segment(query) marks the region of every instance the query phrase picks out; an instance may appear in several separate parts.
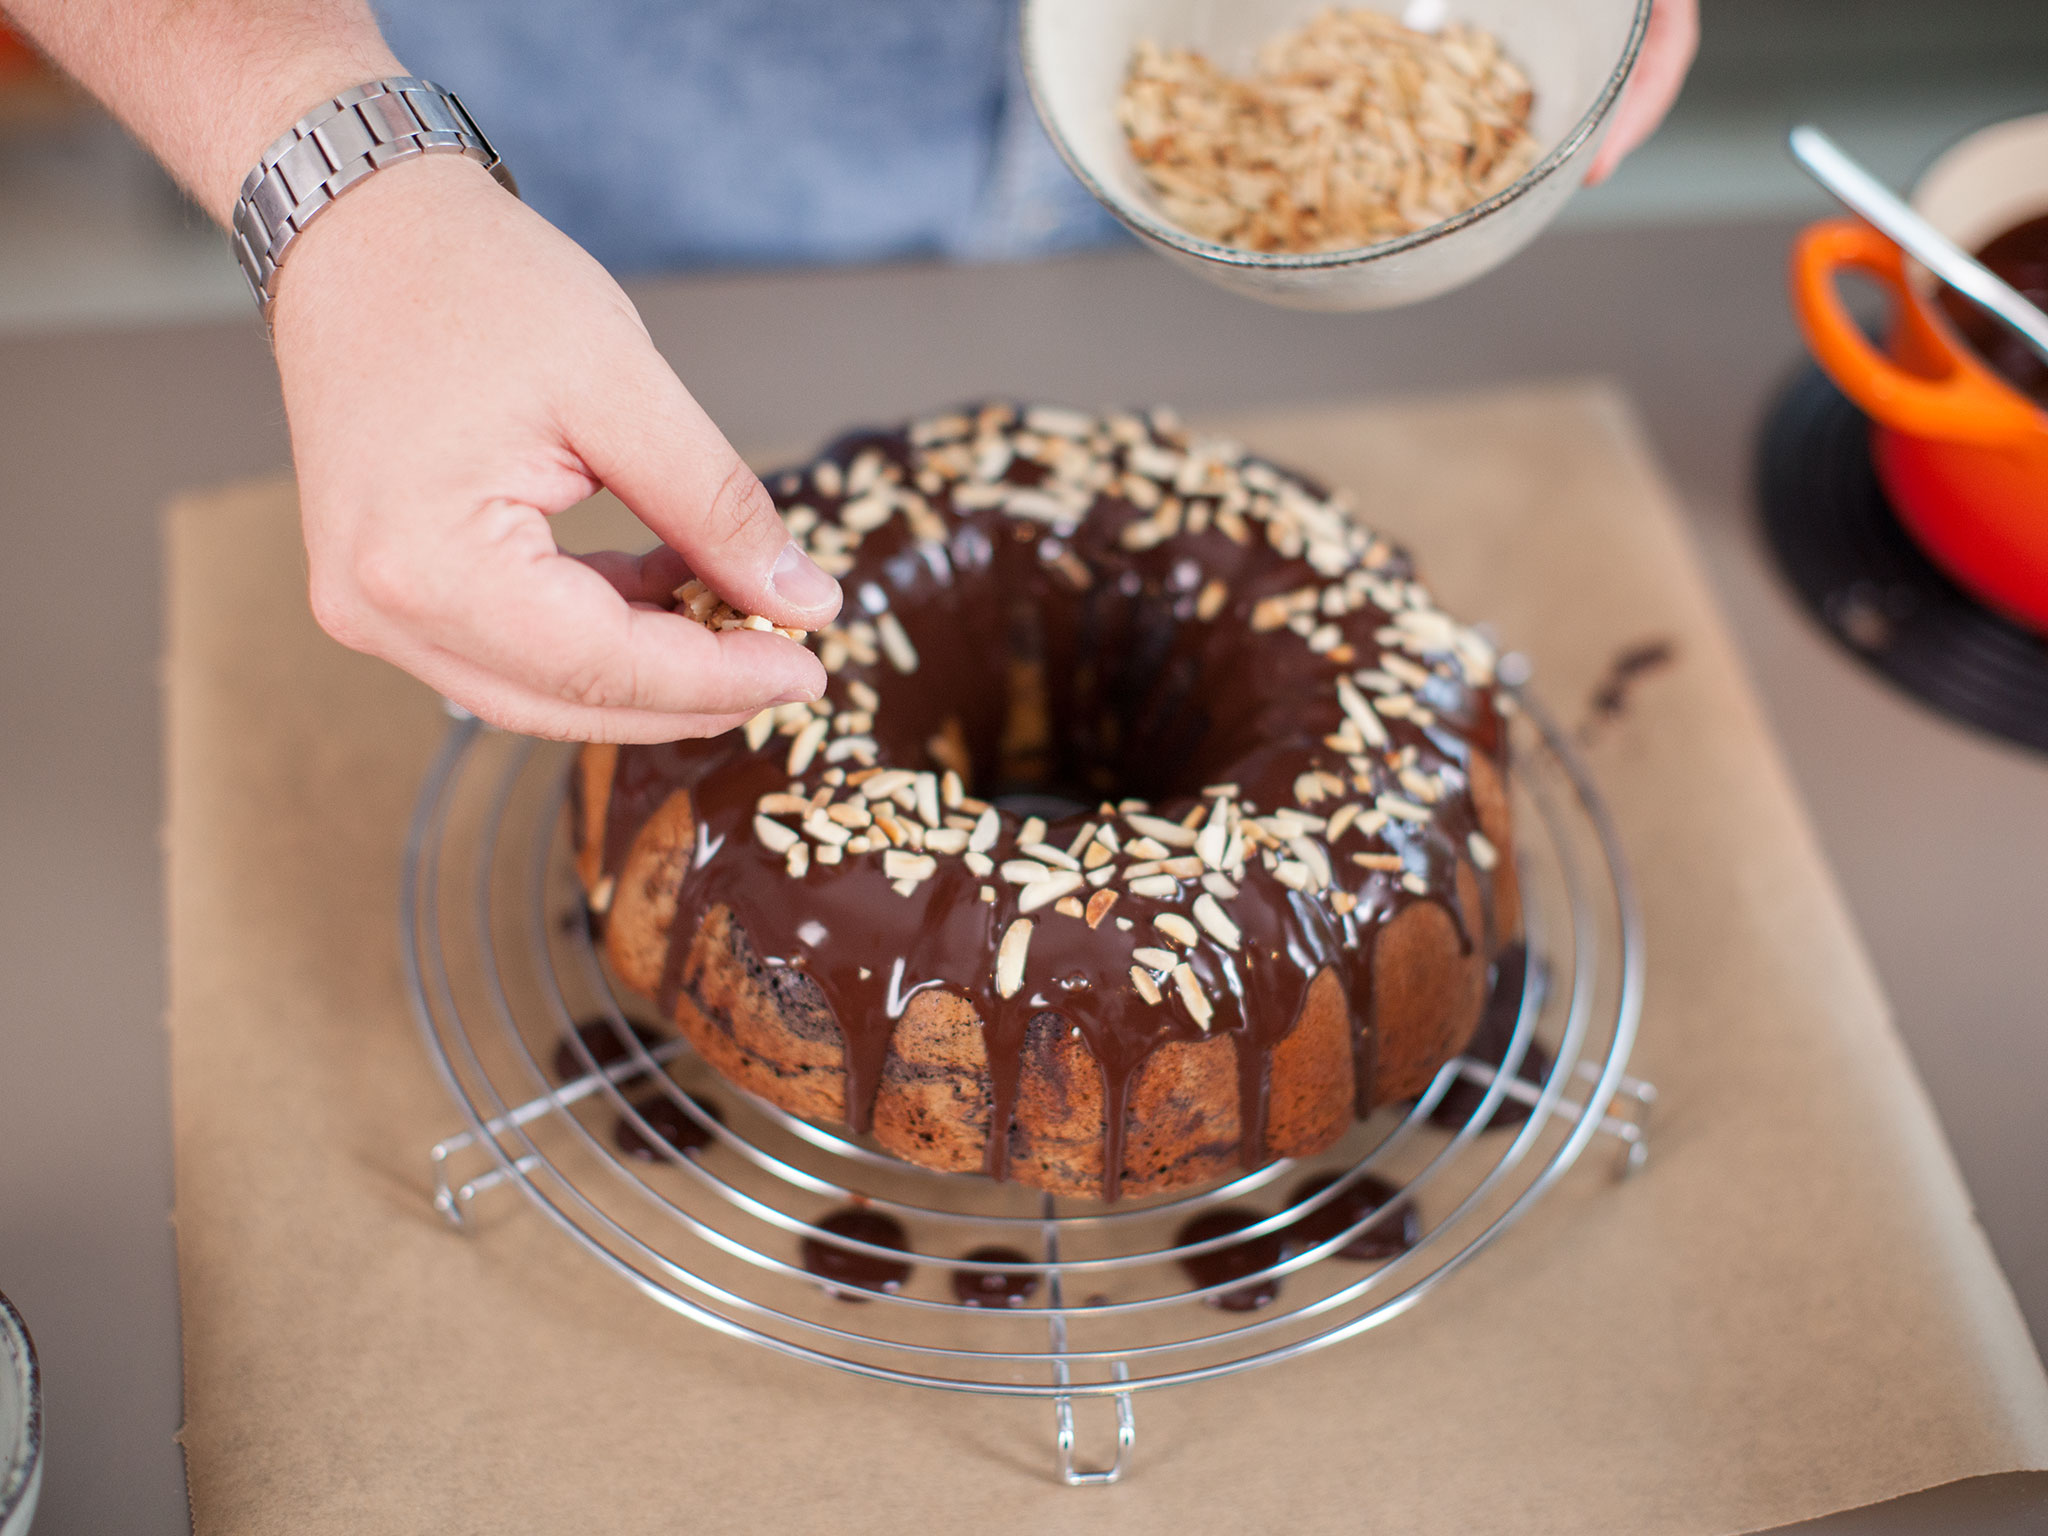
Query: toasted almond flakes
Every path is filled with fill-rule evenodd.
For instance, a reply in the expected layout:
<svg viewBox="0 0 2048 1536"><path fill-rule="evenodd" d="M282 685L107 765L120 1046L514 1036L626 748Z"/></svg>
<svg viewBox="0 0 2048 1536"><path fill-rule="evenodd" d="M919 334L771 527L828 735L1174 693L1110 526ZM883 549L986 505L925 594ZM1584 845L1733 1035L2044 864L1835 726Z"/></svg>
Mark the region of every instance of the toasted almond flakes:
<svg viewBox="0 0 2048 1536"><path fill-rule="evenodd" d="M875 619L875 629L882 648L893 666L900 672L907 674L917 672L919 664L919 656L907 633L894 613L886 610Z"/></svg>
<svg viewBox="0 0 2048 1536"><path fill-rule="evenodd" d="M757 814L752 822L756 840L773 853L784 854L800 841L799 834L794 830L766 816Z"/></svg>
<svg viewBox="0 0 2048 1536"><path fill-rule="evenodd" d="M1206 892L1195 900L1192 909L1195 918L1217 942L1230 949L1238 949L1242 935L1236 924L1229 919L1213 895Z"/></svg>
<svg viewBox="0 0 2048 1536"><path fill-rule="evenodd" d="M1063 915L1078 919L1083 918L1084 914L1084 908L1078 899L1072 896L1067 896L1059 899L1055 904L1055 911Z"/></svg>
<svg viewBox="0 0 2048 1536"><path fill-rule="evenodd" d="M1141 834L1171 847L1192 848L1197 840L1194 831L1175 822L1157 816L1135 812L1125 812L1125 819L1132 828Z"/></svg>
<svg viewBox="0 0 2048 1536"><path fill-rule="evenodd" d="M995 969L995 988L999 996L1005 999L1015 996L1021 989L1030 940L1034 925L1031 919L1019 917L1008 926L998 948Z"/></svg>
<svg viewBox="0 0 2048 1536"><path fill-rule="evenodd" d="M1172 974L1180 999L1202 1031L1207 1034L1213 1013L1213 1006L1202 990L1198 979L1189 964L1181 963L1174 968Z"/></svg>
<svg viewBox="0 0 2048 1536"><path fill-rule="evenodd" d="M1118 893L1111 890L1097 890L1090 897L1084 912L1086 923L1092 929L1097 928L1118 899Z"/></svg>
<svg viewBox="0 0 2048 1536"><path fill-rule="evenodd" d="M1369 870L1390 872L1402 870L1403 862L1399 855L1375 853L1355 853L1350 856L1353 863Z"/></svg>
<svg viewBox="0 0 2048 1536"><path fill-rule="evenodd" d="M1081 889L1084 883L1079 874L1055 870L1047 879L1022 887L1018 897L1018 911L1028 913Z"/></svg>
<svg viewBox="0 0 2048 1536"><path fill-rule="evenodd" d="M795 735L786 761L786 772L791 779L800 778L809 768L820 746L825 740L829 727L828 722L820 718L814 718Z"/></svg>

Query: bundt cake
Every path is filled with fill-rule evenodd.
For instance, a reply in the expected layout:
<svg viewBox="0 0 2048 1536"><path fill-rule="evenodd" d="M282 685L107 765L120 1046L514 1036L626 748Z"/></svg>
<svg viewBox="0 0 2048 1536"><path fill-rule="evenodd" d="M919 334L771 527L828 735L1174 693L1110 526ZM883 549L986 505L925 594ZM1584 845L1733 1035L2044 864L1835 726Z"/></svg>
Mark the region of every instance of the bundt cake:
<svg viewBox="0 0 2048 1536"><path fill-rule="evenodd" d="M1227 442L1190 436L1165 412L1108 415L994 404L839 439L810 465L767 481L791 531L847 590L839 622L808 638L830 676L823 700L776 707L721 739L581 750L571 777L569 814L579 873L608 964L734 1083L800 1116L847 1125L909 1162L1106 1199L1159 1191L1325 1147L1368 1108L1417 1095L1476 1027L1495 955L1520 932L1506 790L1504 711L1488 642L1435 607L1404 555L1318 487Z"/></svg>

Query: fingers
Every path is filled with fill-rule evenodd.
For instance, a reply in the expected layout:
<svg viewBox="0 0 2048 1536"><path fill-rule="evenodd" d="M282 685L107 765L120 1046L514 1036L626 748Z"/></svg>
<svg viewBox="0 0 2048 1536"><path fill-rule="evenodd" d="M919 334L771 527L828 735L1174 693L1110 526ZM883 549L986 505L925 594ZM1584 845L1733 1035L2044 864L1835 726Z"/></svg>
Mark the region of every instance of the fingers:
<svg viewBox="0 0 2048 1536"><path fill-rule="evenodd" d="M416 671L432 656L441 658L429 681L492 722L547 735L585 733L588 739L639 739L661 721L714 717L743 719L769 704L821 695L824 671L808 649L773 634L744 630L716 633L679 615L634 604L639 591L660 591L661 562L635 562L623 555L588 563L559 553L541 512L529 506L497 501L440 529L396 517L359 535L340 572L316 550L313 581L316 612L331 634ZM614 711L622 716L617 726L596 723ZM474 672L452 668L457 657Z"/></svg>
<svg viewBox="0 0 2048 1536"><path fill-rule="evenodd" d="M575 395L574 417L565 424L567 437L586 465L701 578L732 606L787 626L816 630L834 617L840 601L839 587L790 539L768 493L650 345L638 349L637 366L621 366L616 355L605 358L606 375Z"/></svg>
<svg viewBox="0 0 2048 1536"><path fill-rule="evenodd" d="M1698 40L1697 0L1655 0L1639 59L1617 107L1607 135L1586 174L1587 186L1604 181L1627 155L1655 131L1678 96L1693 59Z"/></svg>
<svg viewBox="0 0 2048 1536"><path fill-rule="evenodd" d="M717 736L746 722L752 713L714 714L666 714L620 709L598 709L544 696L437 647L413 647L405 655L388 657L456 704L490 724L513 732L554 740L586 742L651 743Z"/></svg>

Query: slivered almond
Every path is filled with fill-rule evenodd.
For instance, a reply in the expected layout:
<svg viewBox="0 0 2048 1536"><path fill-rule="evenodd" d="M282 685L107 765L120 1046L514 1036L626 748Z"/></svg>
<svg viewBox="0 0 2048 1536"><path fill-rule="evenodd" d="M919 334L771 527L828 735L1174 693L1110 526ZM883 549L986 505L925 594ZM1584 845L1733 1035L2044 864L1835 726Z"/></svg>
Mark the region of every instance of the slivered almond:
<svg viewBox="0 0 2048 1536"><path fill-rule="evenodd" d="M1492 842L1482 832L1475 830L1469 834L1467 844L1474 863L1482 872L1491 871L1498 863L1498 853Z"/></svg>
<svg viewBox="0 0 2048 1536"><path fill-rule="evenodd" d="M590 910L601 915L607 912L615 894L616 886L616 878L611 875L604 875L588 893L586 903Z"/></svg>
<svg viewBox="0 0 2048 1536"><path fill-rule="evenodd" d="M1086 923L1092 929L1098 927L1118 899L1118 892L1104 889L1095 891L1090 897L1084 912Z"/></svg>
<svg viewBox="0 0 2048 1536"><path fill-rule="evenodd" d="M1196 835L1194 831L1175 822L1157 816L1127 811L1124 819L1137 832L1172 847L1191 848L1195 845Z"/></svg>
<svg viewBox="0 0 2048 1536"><path fill-rule="evenodd" d="M1083 877L1077 873L1055 871L1047 879L1022 887L1018 897L1018 910L1028 913L1081 889L1084 884Z"/></svg>
<svg viewBox="0 0 2048 1536"><path fill-rule="evenodd" d="M763 795L757 800L756 813L767 815L793 815L800 816L809 812L810 804L808 797L782 792L771 792Z"/></svg>
<svg viewBox="0 0 2048 1536"><path fill-rule="evenodd" d="M773 709L767 709L756 714L748 720L743 728L745 742L751 751L760 751L774 731L775 718Z"/></svg>
<svg viewBox="0 0 2048 1536"><path fill-rule="evenodd" d="M896 670L908 674L917 672L919 664L919 655L895 613L885 610L875 620L876 633L882 649Z"/></svg>
<svg viewBox="0 0 2048 1536"><path fill-rule="evenodd" d="M809 768L820 746L824 743L829 727L828 720L813 717L797 734L792 742L786 764L786 772L791 779L800 778Z"/></svg>
<svg viewBox="0 0 2048 1536"><path fill-rule="evenodd" d="M1306 865L1293 861L1279 861L1273 869L1274 877L1284 885L1297 890L1305 890L1309 887L1311 879L1310 871Z"/></svg>
<svg viewBox="0 0 2048 1536"><path fill-rule="evenodd" d="M997 811L991 807L982 812L969 839L968 847L972 852L985 854L997 841L1000 831L1000 819Z"/></svg>
<svg viewBox="0 0 2048 1536"><path fill-rule="evenodd" d="M1158 899L1172 899L1179 894L1179 882L1170 876L1156 875L1133 880L1128 887L1132 894Z"/></svg>
<svg viewBox="0 0 2048 1536"><path fill-rule="evenodd" d="M1400 870L1403 866L1403 861L1398 855L1378 853L1355 853L1350 856L1353 863L1369 870L1390 872Z"/></svg>
<svg viewBox="0 0 2048 1536"><path fill-rule="evenodd" d="M1049 866L1071 870L1079 870L1081 866L1077 860L1064 850L1044 842L1020 843L1020 852Z"/></svg>
<svg viewBox="0 0 2048 1536"><path fill-rule="evenodd" d="M1141 836L1134 839L1121 850L1130 858L1141 861L1153 861L1162 860L1170 856L1170 850L1157 840L1146 836Z"/></svg>
<svg viewBox="0 0 2048 1536"><path fill-rule="evenodd" d="M947 769L941 781L941 795L944 805L950 810L958 810L965 799L964 785L960 774L955 770Z"/></svg>
<svg viewBox="0 0 2048 1536"><path fill-rule="evenodd" d="M964 862L972 873L981 878L985 878L994 871L994 863L986 854L970 848L964 856Z"/></svg>
<svg viewBox="0 0 2048 1536"><path fill-rule="evenodd" d="M804 819L803 829L813 840L837 848L849 842L851 835L847 830L831 820L821 811L814 811Z"/></svg>
<svg viewBox="0 0 2048 1536"><path fill-rule="evenodd" d="M798 840L786 853L786 872L791 879L801 879L807 874L810 861L810 844Z"/></svg>
<svg viewBox="0 0 2048 1536"><path fill-rule="evenodd" d="M1199 619L1206 622L1214 619L1224 606L1228 596L1228 588L1220 579L1211 579L1202 589L1196 600L1196 614Z"/></svg>
<svg viewBox="0 0 2048 1536"><path fill-rule="evenodd" d="M1159 1005L1163 1000L1163 995L1152 975L1141 966L1133 965L1130 969L1130 975L1133 987L1148 1004Z"/></svg>
<svg viewBox="0 0 2048 1536"><path fill-rule="evenodd" d="M1331 893L1330 899L1333 910L1341 916L1350 914L1358 905L1358 898L1348 891L1338 890Z"/></svg>
<svg viewBox="0 0 2048 1536"><path fill-rule="evenodd" d="M1200 933L1193 923L1179 914L1169 912L1156 915L1153 920L1156 929L1184 948L1191 948L1199 941Z"/></svg>
<svg viewBox="0 0 2048 1536"><path fill-rule="evenodd" d="M1161 872L1178 878L1189 879L1197 878L1205 872L1202 860L1192 855L1185 855L1162 861L1160 867Z"/></svg>
<svg viewBox="0 0 2048 1536"><path fill-rule="evenodd" d="M942 826L939 787L936 776L930 771L918 773L913 780L917 813L928 827Z"/></svg>
<svg viewBox="0 0 2048 1536"><path fill-rule="evenodd" d="M1339 702L1349 722L1354 725L1368 746L1382 749L1390 743L1388 733L1371 704L1349 679L1340 676L1335 684Z"/></svg>
<svg viewBox="0 0 2048 1536"><path fill-rule="evenodd" d="M1033 816L1026 819L1019 830L1018 841L1020 846L1044 841L1046 832L1046 823L1041 817Z"/></svg>
<svg viewBox="0 0 2048 1536"><path fill-rule="evenodd" d="M1327 839L1333 844L1342 837L1359 815L1362 808L1356 803L1350 803L1340 807L1329 819L1326 834Z"/></svg>
<svg viewBox="0 0 2048 1536"><path fill-rule="evenodd" d="M999 945L995 965L995 988L999 996L1005 999L1013 997L1021 990L1030 941L1034 924L1029 918L1020 918L1009 924Z"/></svg>
<svg viewBox="0 0 2048 1536"><path fill-rule="evenodd" d="M1195 853L1210 869L1222 869L1230 828L1229 801L1219 796L1213 803L1209 817L1195 840Z"/></svg>
<svg viewBox="0 0 2048 1536"><path fill-rule="evenodd" d="M1092 872L1110 863L1116 855L1099 839L1090 842L1082 857L1083 868Z"/></svg>
<svg viewBox="0 0 2048 1536"><path fill-rule="evenodd" d="M1198 979L1189 964L1182 963L1173 968L1172 977L1181 1000L1201 1030L1207 1034L1213 1014L1213 1006L1202 990Z"/></svg>
<svg viewBox="0 0 2048 1536"><path fill-rule="evenodd" d="M1055 911L1059 913L1073 918L1080 919L1084 917L1084 909L1080 901L1072 895L1060 898L1055 904Z"/></svg>
<svg viewBox="0 0 2048 1536"><path fill-rule="evenodd" d="M1049 878L1052 872L1046 865L1036 860L1022 859L1013 859L1004 862L1000 868L1003 878L1010 883L1023 885L1041 882Z"/></svg>
<svg viewBox="0 0 2048 1536"><path fill-rule="evenodd" d="M1226 915L1213 895L1206 892L1195 900L1192 909L1195 918L1212 937L1226 948L1234 950L1240 946L1241 934L1236 924Z"/></svg>
<svg viewBox="0 0 2048 1536"><path fill-rule="evenodd" d="M865 807L851 800L831 805L827 810L827 815L834 821L851 829L862 829L871 825L874 819Z"/></svg>
<svg viewBox="0 0 2048 1536"><path fill-rule="evenodd" d="M757 842L774 853L783 855L800 841L799 834L791 828L764 815L757 814L753 821L753 828Z"/></svg>
<svg viewBox="0 0 2048 1536"><path fill-rule="evenodd" d="M1205 890L1217 897L1224 900L1234 899L1239 893L1239 888L1226 874L1213 871L1203 875L1201 882Z"/></svg>
<svg viewBox="0 0 2048 1536"><path fill-rule="evenodd" d="M883 870L886 877L898 881L921 881L936 873L937 865L936 860L928 855L912 853L892 848L883 854Z"/></svg>
<svg viewBox="0 0 2048 1536"><path fill-rule="evenodd" d="M1296 777L1292 787L1295 800L1304 807L1319 803L1327 794L1321 775L1313 771L1305 771Z"/></svg>
<svg viewBox="0 0 2048 1536"><path fill-rule="evenodd" d="M860 780L859 787L862 796L872 801L892 798L899 790L911 784L916 776L910 769L884 769Z"/></svg>
<svg viewBox="0 0 2048 1536"><path fill-rule="evenodd" d="M1430 814L1426 808L1404 798L1390 794L1382 794L1377 797L1376 804L1378 809L1390 816L1417 822L1427 821Z"/></svg>
<svg viewBox="0 0 2048 1536"><path fill-rule="evenodd" d="M1157 972L1168 972L1179 962L1178 957L1171 951L1155 947L1140 946L1132 950L1132 959L1137 963Z"/></svg>
<svg viewBox="0 0 2048 1536"><path fill-rule="evenodd" d="M968 832L955 828L941 828L926 832L924 839L927 850L946 855L957 855L966 851L968 844Z"/></svg>

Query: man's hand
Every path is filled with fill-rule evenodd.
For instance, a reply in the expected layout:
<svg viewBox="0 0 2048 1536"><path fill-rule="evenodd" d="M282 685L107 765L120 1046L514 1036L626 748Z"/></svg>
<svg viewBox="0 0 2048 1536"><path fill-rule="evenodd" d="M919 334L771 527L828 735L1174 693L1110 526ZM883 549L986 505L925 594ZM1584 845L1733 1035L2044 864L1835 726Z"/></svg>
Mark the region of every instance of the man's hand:
<svg viewBox="0 0 2048 1536"><path fill-rule="evenodd" d="M773 702L818 697L825 675L806 648L772 633L714 632L655 606L694 572L735 607L790 628L817 629L837 612L838 587L791 543L765 492L655 351L630 303L595 261L462 157L433 154L378 171L327 208L295 241L277 278L274 335L298 473L316 617L335 638L399 664L486 720L521 731L578 740L656 740L719 732ZM42 46L117 113L223 226L262 147L327 96L404 70L383 42L367 0L0 0ZM557 551L546 518L602 487L608 487L665 542L648 556L571 558Z"/></svg>
<svg viewBox="0 0 2048 1536"><path fill-rule="evenodd" d="M574 740L657 740L718 732L774 702L818 697L825 674L803 646L762 631L716 632L653 606L694 572L734 606L784 626L817 629L838 610L838 586L791 543L767 494L654 349L629 301L596 262L466 159L428 156L378 173L331 207L295 244L282 270L272 320L300 487L315 616L333 637L398 664L487 721L524 732ZM558 552L546 516L580 500L606 485L665 542L650 555L573 558Z"/></svg>

